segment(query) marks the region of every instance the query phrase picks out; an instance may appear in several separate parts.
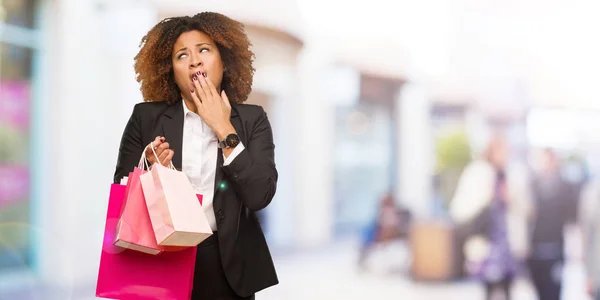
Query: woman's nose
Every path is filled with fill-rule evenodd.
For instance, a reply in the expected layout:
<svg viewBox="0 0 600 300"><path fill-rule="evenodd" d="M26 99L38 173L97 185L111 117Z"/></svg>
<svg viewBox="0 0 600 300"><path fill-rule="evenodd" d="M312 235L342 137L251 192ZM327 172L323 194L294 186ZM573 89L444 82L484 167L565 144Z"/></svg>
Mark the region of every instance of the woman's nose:
<svg viewBox="0 0 600 300"><path fill-rule="evenodd" d="M192 61L190 65L191 68L195 68L202 65L202 63L199 59L198 61Z"/></svg>
<svg viewBox="0 0 600 300"><path fill-rule="evenodd" d="M202 65L202 61L199 56L200 55L192 55L190 63L190 67L194 68Z"/></svg>

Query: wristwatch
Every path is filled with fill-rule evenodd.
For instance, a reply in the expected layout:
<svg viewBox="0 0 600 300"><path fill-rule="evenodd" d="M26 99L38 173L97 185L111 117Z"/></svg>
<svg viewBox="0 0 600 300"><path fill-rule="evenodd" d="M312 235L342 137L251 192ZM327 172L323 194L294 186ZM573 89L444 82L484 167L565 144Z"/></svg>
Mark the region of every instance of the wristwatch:
<svg viewBox="0 0 600 300"><path fill-rule="evenodd" d="M218 147L221 148L235 148L240 142L239 136L237 134L233 133L228 135L227 135L225 139L219 142Z"/></svg>

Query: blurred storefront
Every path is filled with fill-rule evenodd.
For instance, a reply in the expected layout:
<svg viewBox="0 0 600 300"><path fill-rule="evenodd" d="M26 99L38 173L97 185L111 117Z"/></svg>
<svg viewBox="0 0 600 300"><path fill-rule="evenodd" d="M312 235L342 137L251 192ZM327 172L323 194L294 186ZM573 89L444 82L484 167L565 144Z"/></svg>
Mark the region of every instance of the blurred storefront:
<svg viewBox="0 0 600 300"><path fill-rule="evenodd" d="M363 73L356 72L356 80L354 84L358 87L354 101L348 101L343 105L336 105L335 143L337 146L334 154L335 224L335 231L337 235L354 234L369 224L377 215L377 209L380 199L387 193L393 193L396 185L399 136L398 127L395 123L400 121L396 114L396 99L400 92L402 81Z"/></svg>
<svg viewBox="0 0 600 300"><path fill-rule="evenodd" d="M4 1L0 7L0 203L0 273L10 268L31 267L34 260L34 242L30 225L35 214L36 205L39 199L32 188L35 183L35 159L32 154L35 143L34 129L36 125L31 117L36 114L35 105L37 96L34 92L37 81L36 65L41 47L37 38L39 34L37 18L39 13L38 1Z"/></svg>

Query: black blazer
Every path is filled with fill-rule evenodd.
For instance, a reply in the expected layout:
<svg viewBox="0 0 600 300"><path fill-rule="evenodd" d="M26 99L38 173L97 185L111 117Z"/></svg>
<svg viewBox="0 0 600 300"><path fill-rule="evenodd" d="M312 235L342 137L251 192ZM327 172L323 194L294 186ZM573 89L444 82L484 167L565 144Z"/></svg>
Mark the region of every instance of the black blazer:
<svg viewBox="0 0 600 300"><path fill-rule="evenodd" d="M223 166L223 154L219 148L216 168L215 191L213 203L218 229L218 238L224 271L230 285L237 294L243 297L247 297L260 290L277 284L278 280L270 252L255 212L264 208L270 203L275 193L278 175L274 160L274 148L272 130L264 110L261 106L232 103L231 122L238 134L245 148L229 166ZM174 153L172 161L175 167L180 170L182 165L182 144L184 115L181 101L171 105L162 102L148 102L135 105L133 112L125 128L120 145L114 181L116 184L137 165L144 148L158 136L164 136Z"/></svg>

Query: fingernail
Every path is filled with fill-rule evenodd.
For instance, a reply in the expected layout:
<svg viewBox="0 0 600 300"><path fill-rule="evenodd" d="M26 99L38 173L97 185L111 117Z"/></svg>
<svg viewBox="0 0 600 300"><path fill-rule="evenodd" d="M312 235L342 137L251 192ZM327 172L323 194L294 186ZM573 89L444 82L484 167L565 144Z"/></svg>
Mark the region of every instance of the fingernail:
<svg viewBox="0 0 600 300"><path fill-rule="evenodd" d="M204 76L202 77L207 77L207 74L205 73L201 74Z"/></svg>
<svg viewBox="0 0 600 300"><path fill-rule="evenodd" d="M193 79L195 81L198 79L197 76L194 76Z"/></svg>
<svg viewBox="0 0 600 300"><path fill-rule="evenodd" d="M164 142L165 138L166 137L161 137L160 140Z"/></svg>
<svg viewBox="0 0 600 300"><path fill-rule="evenodd" d="M191 90L191 93L194 93L194 90Z"/></svg>
<svg viewBox="0 0 600 300"><path fill-rule="evenodd" d="M195 73L197 74L195 75L200 75L202 73L199 71Z"/></svg>

